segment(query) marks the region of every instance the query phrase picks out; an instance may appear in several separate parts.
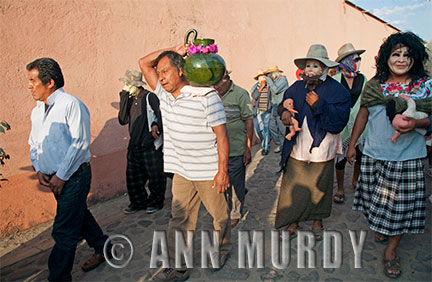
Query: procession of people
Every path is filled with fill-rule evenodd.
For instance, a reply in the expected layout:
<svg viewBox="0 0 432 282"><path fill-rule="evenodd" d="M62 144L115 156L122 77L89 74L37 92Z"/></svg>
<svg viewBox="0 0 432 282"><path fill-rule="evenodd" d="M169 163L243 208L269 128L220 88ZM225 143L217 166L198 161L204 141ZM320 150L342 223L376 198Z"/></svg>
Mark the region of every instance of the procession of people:
<svg viewBox="0 0 432 282"><path fill-rule="evenodd" d="M249 92L235 83L225 66L217 83L203 86L187 79L193 75L185 67L185 57L192 52L187 43L152 52L139 59L140 71L129 68L121 79L125 84L120 94L119 124L128 125L130 137L127 154L126 184L130 204L122 211L128 215L144 209L149 215L164 208L167 177L172 177L171 217L167 226L169 265L154 277L159 281L182 281L189 278L190 271L185 264L175 266L175 231L195 231L201 202L213 219L213 227L218 232L219 264L210 266L214 272L223 268L232 250L231 230L236 227L245 213L245 202L258 200L247 198L246 167L251 161L251 151L254 133L259 139L263 158L270 153L270 142L275 144L274 154L280 154L280 171L282 175L274 228L289 231L290 240L296 237L304 222L311 221L314 240L322 240L326 218L330 217L333 203L345 204L344 170L347 162L353 165L352 186L355 192L353 209L362 211L374 233L376 242L388 244L382 259L384 274L392 279L401 276L404 261L397 256L397 248L403 235L423 233L425 228L426 210L425 172L422 160L427 156L425 137L432 133L432 81L424 66L428 58L423 41L412 32L399 32L389 36L380 47L376 60L376 74L369 78L359 72L362 53L376 51L357 49L350 43L342 44L334 61L329 58L326 46L318 43L303 47L305 56L294 60L293 64L302 71L302 78L289 85L286 75L276 64L249 74L256 82ZM70 281L76 246L83 237L96 252L81 268L88 272L106 261L102 249L107 238L88 209L86 201L91 179L90 156L90 112L80 100L63 91L64 80L58 63L50 58L40 58L27 65L29 88L37 104L31 115L32 127L29 140L31 160L40 184L49 187L57 200L57 212L52 235L56 243L49 259L50 281ZM425 113L427 117L416 119L406 114L405 96L414 100L416 111ZM396 127L392 123L398 116L403 122ZM204 53L217 51L210 44ZM336 69L336 75L329 76L329 69ZM395 142L391 141L396 130L399 136ZM336 192L333 185L335 175L337 182Z"/></svg>

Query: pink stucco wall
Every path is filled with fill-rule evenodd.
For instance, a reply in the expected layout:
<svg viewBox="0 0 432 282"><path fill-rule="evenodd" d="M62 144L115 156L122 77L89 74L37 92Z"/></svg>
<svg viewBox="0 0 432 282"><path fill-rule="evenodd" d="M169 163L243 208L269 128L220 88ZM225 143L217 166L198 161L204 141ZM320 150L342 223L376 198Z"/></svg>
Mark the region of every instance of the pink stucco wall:
<svg viewBox="0 0 432 282"><path fill-rule="evenodd" d="M358 48L366 49L362 62L362 69L368 78L374 74L373 59L383 39L395 30L339 0L269 0L265 1L257 0L242 1L238 0L191 1L185 0L20 0L0 0L0 63L2 67L0 83L0 120L7 120L13 129L0 137L0 145L13 157L1 171L10 181L1 184L0 197L0 236L36 225L53 217L55 213L55 201L51 193L38 186L31 168L27 140L30 128L30 113L35 104L27 88L25 65L37 57L47 56L55 58L61 65L65 78L65 91L75 95L85 102L91 111L92 133L93 179L90 199L97 200L109 198L125 191L125 150L127 143L127 129L117 123L118 93L122 86L118 80L127 68L138 68L137 59L156 49L181 43L186 30L193 27L199 30L199 37L211 37L215 39L236 83L249 90L257 69L277 65L284 70L290 83L295 79L294 57L304 57L310 44L319 43L326 45L332 59L336 59L338 46L350 41Z"/></svg>

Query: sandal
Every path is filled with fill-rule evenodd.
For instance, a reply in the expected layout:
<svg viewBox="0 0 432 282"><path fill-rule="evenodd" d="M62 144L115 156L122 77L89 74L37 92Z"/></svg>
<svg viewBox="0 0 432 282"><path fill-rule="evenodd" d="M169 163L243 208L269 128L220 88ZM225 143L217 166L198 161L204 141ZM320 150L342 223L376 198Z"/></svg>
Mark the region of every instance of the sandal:
<svg viewBox="0 0 432 282"><path fill-rule="evenodd" d="M388 241L388 236L385 235L378 232L375 232L375 242L382 244L386 244Z"/></svg>
<svg viewBox="0 0 432 282"><path fill-rule="evenodd" d="M323 235L324 229L323 227L319 228L312 228L312 232L315 238L315 240L320 241L323 239Z"/></svg>
<svg viewBox="0 0 432 282"><path fill-rule="evenodd" d="M286 229L282 231L288 231L289 233L289 239L290 241L296 238L297 238L298 234L297 235L298 231L298 227L297 229L293 231ZM279 237L280 235L280 239L282 239L282 234L284 233L280 232Z"/></svg>
<svg viewBox="0 0 432 282"><path fill-rule="evenodd" d="M337 193L334 195L334 199L333 199L335 203L339 204L343 204L344 202L345 197L344 193Z"/></svg>
<svg viewBox="0 0 432 282"><path fill-rule="evenodd" d="M383 258L384 269L384 273L387 277L396 279L397 278L401 275L401 271L400 258L396 256L395 257L393 260L385 260L387 259ZM393 273L393 271L397 271L399 273Z"/></svg>

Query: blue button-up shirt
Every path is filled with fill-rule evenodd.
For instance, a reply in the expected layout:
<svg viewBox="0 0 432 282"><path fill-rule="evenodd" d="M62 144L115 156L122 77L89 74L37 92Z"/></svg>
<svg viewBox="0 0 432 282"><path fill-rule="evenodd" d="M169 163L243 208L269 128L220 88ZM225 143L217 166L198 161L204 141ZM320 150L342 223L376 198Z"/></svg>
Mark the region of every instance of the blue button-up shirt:
<svg viewBox="0 0 432 282"><path fill-rule="evenodd" d="M280 76L273 81L270 77L266 77L266 84L268 85L271 98L271 101L273 105L277 105L281 102L285 92L288 88L289 86L287 78L284 76Z"/></svg>
<svg viewBox="0 0 432 282"><path fill-rule="evenodd" d="M90 115L88 109L78 98L66 93L60 87L46 99L49 106L45 112L45 104L39 100L31 115L32 127L29 138L30 152L30 159L37 173L39 171L48 175L55 174L62 180L67 181L80 166L82 164L89 161L91 157L89 146L91 141L90 128Z"/></svg>

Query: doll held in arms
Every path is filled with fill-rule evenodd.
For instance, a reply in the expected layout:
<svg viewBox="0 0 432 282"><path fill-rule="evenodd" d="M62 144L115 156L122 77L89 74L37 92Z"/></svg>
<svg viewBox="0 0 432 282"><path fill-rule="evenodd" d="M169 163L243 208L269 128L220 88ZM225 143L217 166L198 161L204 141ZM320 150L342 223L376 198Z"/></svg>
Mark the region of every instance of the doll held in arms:
<svg viewBox="0 0 432 282"><path fill-rule="evenodd" d="M401 94L399 97L406 101L407 103L408 108L401 114L396 114L394 118L393 119L392 124L396 131L391 139L393 143L396 142L397 138L402 134L398 131L402 127L403 127L407 126L408 122L408 121L404 119L404 117L408 117L416 119L422 119L428 117L427 113L416 111L416 106L415 101L404 94ZM426 129L418 128L414 129L423 136L426 132Z"/></svg>
<svg viewBox="0 0 432 282"><path fill-rule="evenodd" d="M301 131L301 128L299 128L299 124L297 120L293 116L299 112L294 109L294 103L293 99L289 98L283 102L283 104L284 108L288 110L291 114L291 118L290 119L291 125L289 125L289 128L290 132L284 137L288 140L291 140L294 135L295 135L297 131Z"/></svg>

